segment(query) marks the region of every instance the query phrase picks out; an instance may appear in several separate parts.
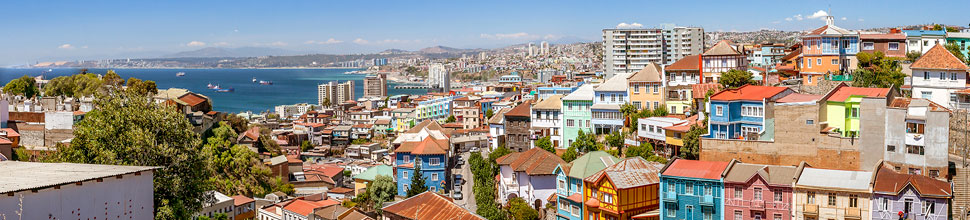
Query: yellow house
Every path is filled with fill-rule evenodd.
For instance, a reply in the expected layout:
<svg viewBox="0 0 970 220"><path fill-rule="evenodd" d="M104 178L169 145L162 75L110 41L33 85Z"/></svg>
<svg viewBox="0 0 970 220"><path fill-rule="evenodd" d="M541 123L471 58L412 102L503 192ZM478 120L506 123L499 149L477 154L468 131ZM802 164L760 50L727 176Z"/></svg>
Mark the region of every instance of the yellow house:
<svg viewBox="0 0 970 220"><path fill-rule="evenodd" d="M651 110L664 105L664 89L662 77L662 70L659 64L653 63L649 63L641 70L627 77L628 85L628 93L632 105L636 107L636 109L644 109Z"/></svg>
<svg viewBox="0 0 970 220"><path fill-rule="evenodd" d="M685 114L692 111L691 107L693 102L692 85L699 84L701 79L700 74L700 55L691 55L683 58L664 68L666 79L665 91L666 89L665 105L668 109L668 114Z"/></svg>
<svg viewBox="0 0 970 220"><path fill-rule="evenodd" d="M584 179L585 187L583 198L586 216L582 216L584 220L644 219L651 220L659 219L659 173L664 165L656 162L650 162L640 157L632 157L623 160L600 171Z"/></svg>
<svg viewBox="0 0 970 220"><path fill-rule="evenodd" d="M795 180L793 199L795 205L794 209L795 214L791 220L859 220L870 219L870 201L871 193L870 188L873 178L873 172L837 170L809 168L802 168Z"/></svg>
<svg viewBox="0 0 970 220"><path fill-rule="evenodd" d="M385 165L379 165L370 168L363 172L353 177L354 181L354 195L356 196L362 193L366 192L366 187L368 183L372 182L379 176L385 176L389 177L393 179L394 176L392 167Z"/></svg>

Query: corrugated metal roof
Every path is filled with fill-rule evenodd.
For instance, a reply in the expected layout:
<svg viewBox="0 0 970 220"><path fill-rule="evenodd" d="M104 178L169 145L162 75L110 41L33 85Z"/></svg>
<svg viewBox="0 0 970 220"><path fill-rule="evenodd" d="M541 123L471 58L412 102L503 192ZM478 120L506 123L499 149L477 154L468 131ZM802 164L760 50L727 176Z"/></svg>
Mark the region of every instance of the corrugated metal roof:
<svg viewBox="0 0 970 220"><path fill-rule="evenodd" d="M868 191L870 182L872 178L872 172L860 171L833 170L829 169L804 168L795 186L837 189L841 189L863 191Z"/></svg>
<svg viewBox="0 0 970 220"><path fill-rule="evenodd" d="M581 86L575 91L574 91L561 99L564 100L586 100L591 101L594 97L594 92L593 85L588 83Z"/></svg>
<svg viewBox="0 0 970 220"><path fill-rule="evenodd" d="M160 167L140 166L125 166L93 164L59 163L45 163L10 161L4 161L0 163L0 168L3 178L0 178L0 193L16 192L20 191L45 188L63 184L67 184L108 177L156 169Z"/></svg>
<svg viewBox="0 0 970 220"><path fill-rule="evenodd" d="M383 208L384 212L389 213L410 219L433 220L462 220L466 219L485 220L480 216L476 215L470 211L463 208L453 203L453 200L432 192L425 192L420 194L388 206Z"/></svg>
<svg viewBox="0 0 970 220"><path fill-rule="evenodd" d="M641 157L632 157L623 160L596 173L584 179L584 181L591 182L596 182L605 177L610 179L617 189L624 189L659 183L660 181L659 174L664 165L660 163L645 160Z"/></svg>
<svg viewBox="0 0 970 220"><path fill-rule="evenodd" d="M611 78L606 81L595 88L594 91L601 92L625 92L629 86L628 84L627 77L629 77L629 74L618 73Z"/></svg>

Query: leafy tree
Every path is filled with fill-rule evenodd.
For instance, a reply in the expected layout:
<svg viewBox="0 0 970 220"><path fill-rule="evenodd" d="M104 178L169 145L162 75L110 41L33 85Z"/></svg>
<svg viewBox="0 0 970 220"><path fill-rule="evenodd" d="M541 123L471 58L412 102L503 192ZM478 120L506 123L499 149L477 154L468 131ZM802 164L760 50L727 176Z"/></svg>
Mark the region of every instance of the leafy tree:
<svg viewBox="0 0 970 220"><path fill-rule="evenodd" d="M618 150L617 154L618 153L623 151L622 150L624 146L624 137L623 133L618 131L615 131L605 136L606 143L611 147L616 150ZM615 155L613 156L617 156L619 155Z"/></svg>
<svg viewBox="0 0 970 220"><path fill-rule="evenodd" d="M263 164L258 155L244 146L232 144L238 135L226 122L220 122L218 127L212 129L212 136L207 138L202 148L202 153L208 161L208 167L210 172L208 180L215 190L225 194L234 195L238 194L247 195L258 195L270 193L278 187L269 168Z"/></svg>
<svg viewBox="0 0 970 220"><path fill-rule="evenodd" d="M130 90L137 94L146 95L152 95L157 94L158 91L156 83L154 81L148 80L143 81L137 78L132 77L127 80L127 90Z"/></svg>
<svg viewBox="0 0 970 220"><path fill-rule="evenodd" d="M544 136L536 141L535 144L536 147L543 149L552 153L555 153L555 150L552 145L551 141L551 137L547 136Z"/></svg>
<svg viewBox="0 0 970 220"><path fill-rule="evenodd" d="M25 75L21 77L13 80L12 80L6 84L3 88L3 92L14 95L21 95L28 98L31 98L39 94L39 90L36 86L36 81L31 77Z"/></svg>
<svg viewBox="0 0 970 220"><path fill-rule="evenodd" d="M647 160L662 163L666 163L666 158L659 156L654 153L654 149L652 145L648 143L646 143L639 146L634 146L628 147L626 153L626 157L638 157L638 156Z"/></svg>
<svg viewBox="0 0 970 220"><path fill-rule="evenodd" d="M492 118L493 114L494 116L494 111L491 109L489 109L485 112L486 120Z"/></svg>
<svg viewBox="0 0 970 220"><path fill-rule="evenodd" d="M114 72L114 70L108 70L107 72L102 78L104 85L116 87L120 87L125 84L125 80L120 77L119 75Z"/></svg>
<svg viewBox="0 0 970 220"><path fill-rule="evenodd" d="M451 123L456 122L456 119L454 115L450 115L445 121L445 123Z"/></svg>
<svg viewBox="0 0 970 220"><path fill-rule="evenodd" d="M306 152L314 148L310 142L306 140L301 143L301 150L302 152Z"/></svg>
<svg viewBox="0 0 970 220"><path fill-rule="evenodd" d="M324 98L324 99L321 103L322 106L327 106L327 107L331 106L331 100L330 102L329 98Z"/></svg>
<svg viewBox="0 0 970 220"><path fill-rule="evenodd" d="M966 58L963 53L962 50L968 48L961 48L961 46L955 42L945 44L945 48L952 54L958 58L960 60L964 62L966 61Z"/></svg>
<svg viewBox="0 0 970 220"><path fill-rule="evenodd" d="M906 53L906 57L909 62L915 62L918 58L922 56L922 53L919 51L911 51Z"/></svg>
<svg viewBox="0 0 970 220"><path fill-rule="evenodd" d="M210 218L207 216L199 216L198 219L201 220L228 220L228 216L224 213L215 213L212 218Z"/></svg>
<svg viewBox="0 0 970 220"><path fill-rule="evenodd" d="M407 197L412 197L421 193L428 191L428 188L425 183L427 179L423 175L421 168L420 163L415 163L415 164L411 180L412 180L407 192Z"/></svg>
<svg viewBox="0 0 970 220"><path fill-rule="evenodd" d="M504 146L499 146L499 147L494 150L495 151L490 152L488 156L490 161L494 162L498 158L506 155L512 153L511 150L510 150Z"/></svg>
<svg viewBox="0 0 970 220"><path fill-rule="evenodd" d="M225 120L232 128L234 130L240 132L244 132L248 130L249 128L249 124L248 120L235 114L228 114Z"/></svg>
<svg viewBox="0 0 970 220"><path fill-rule="evenodd" d="M200 142L198 136L192 131L192 127L182 114L173 107L155 103L150 97L123 92L99 95L95 100L95 109L85 115L85 119L75 125L74 136L69 147L60 147L44 160L52 162L64 162L121 165L154 166L163 167L154 171L154 199L156 219L188 219L201 208L204 201L213 199L212 195L204 192L212 188L206 181L209 170L206 162L198 147Z"/></svg>
<svg viewBox="0 0 970 220"><path fill-rule="evenodd" d="M730 70L730 71L722 73L720 79L717 79L719 83L726 88L737 88L748 84L752 84L757 83L753 79L751 73L747 71L737 70Z"/></svg>
<svg viewBox="0 0 970 220"><path fill-rule="evenodd" d="M530 206L528 202L519 197L517 197L509 200L509 211L515 220L538 220L539 216L538 212Z"/></svg>
<svg viewBox="0 0 970 220"><path fill-rule="evenodd" d="M572 161L579 157L579 153L577 152L576 147L575 147L569 146L571 147L568 147L561 157L567 163Z"/></svg>
<svg viewBox="0 0 970 220"><path fill-rule="evenodd" d="M933 30L939 31L940 30L944 30L944 27L943 26L939 24L935 24L933 28Z"/></svg>
<svg viewBox="0 0 970 220"><path fill-rule="evenodd" d="M348 170L344 170L343 173L344 176L346 177L350 177L352 175L352 171Z"/></svg>
<svg viewBox="0 0 970 220"><path fill-rule="evenodd" d="M679 150L681 159L682 158L695 160L699 158L700 148L700 136L706 132L706 128L697 126L691 126L691 127L684 137L684 142L683 146Z"/></svg>
<svg viewBox="0 0 970 220"><path fill-rule="evenodd" d="M575 147L578 152L584 153L592 151L600 150L602 148L603 144L596 141L596 135L591 132L589 133L585 133L581 130L579 130L576 140L571 144L571 147Z"/></svg>
<svg viewBox="0 0 970 220"><path fill-rule="evenodd" d="M103 81L96 76L98 75L87 73L83 73L75 75L56 77L52 79L45 85L44 90L46 96L64 96L77 98L89 96L93 95L103 88Z"/></svg>
<svg viewBox="0 0 970 220"><path fill-rule="evenodd" d="M879 52L871 53L861 52L857 54L859 62L857 71L853 73L853 85L859 87L872 87L887 88L893 86L901 86L906 75L901 72L902 69L896 60L885 57L883 53Z"/></svg>
<svg viewBox="0 0 970 220"><path fill-rule="evenodd" d="M397 191L397 187L393 180L391 176L378 175L373 182L371 182L367 188L367 194L370 199L373 203L373 210L377 210L379 214L385 202L393 201Z"/></svg>
<svg viewBox="0 0 970 220"><path fill-rule="evenodd" d="M660 116L660 117L669 115L667 109L665 105L661 105L659 106L658 106L653 110L651 115L654 116Z"/></svg>

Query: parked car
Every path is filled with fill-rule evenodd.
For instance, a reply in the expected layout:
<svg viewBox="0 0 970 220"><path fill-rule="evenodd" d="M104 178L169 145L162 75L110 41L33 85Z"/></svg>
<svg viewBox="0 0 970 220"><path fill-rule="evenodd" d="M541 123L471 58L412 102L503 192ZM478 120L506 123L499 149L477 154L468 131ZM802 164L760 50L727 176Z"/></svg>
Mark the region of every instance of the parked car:
<svg viewBox="0 0 970 220"><path fill-rule="evenodd" d="M454 192L459 193L462 191L462 184L458 182L457 181L454 185L453 190Z"/></svg>
<svg viewBox="0 0 970 220"><path fill-rule="evenodd" d="M464 182L464 180L461 174L455 174L454 181L457 184L463 184Z"/></svg>
<svg viewBox="0 0 970 220"><path fill-rule="evenodd" d="M471 152L476 152L474 153L480 152L480 149L477 147L472 147L470 151Z"/></svg>
<svg viewBox="0 0 970 220"><path fill-rule="evenodd" d="M458 200L462 200L463 197L461 193L459 192L455 192L453 195L453 199Z"/></svg>

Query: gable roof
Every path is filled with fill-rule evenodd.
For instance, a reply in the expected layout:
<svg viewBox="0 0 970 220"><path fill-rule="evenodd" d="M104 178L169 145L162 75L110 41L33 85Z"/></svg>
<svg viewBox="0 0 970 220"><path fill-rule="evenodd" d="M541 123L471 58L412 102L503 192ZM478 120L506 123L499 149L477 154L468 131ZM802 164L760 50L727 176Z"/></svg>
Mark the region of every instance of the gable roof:
<svg viewBox="0 0 970 220"><path fill-rule="evenodd" d="M630 74L618 73L613 76L613 77L608 79L603 83L598 86L593 90L596 92L623 92L627 91L628 85L627 78Z"/></svg>
<svg viewBox="0 0 970 220"><path fill-rule="evenodd" d="M895 97L890 103L889 107L896 108L907 108L911 106L911 105L915 106L926 107L931 111L945 111L952 112L951 110L945 107L930 100L919 98Z"/></svg>
<svg viewBox="0 0 970 220"><path fill-rule="evenodd" d="M240 206L249 203L254 202L255 200L246 196L242 195L236 195L231 197L234 201L234 206Z"/></svg>
<svg viewBox="0 0 970 220"><path fill-rule="evenodd" d="M704 161L680 159L676 159L663 171L662 175L667 176L673 176L706 179L719 180L721 179L721 175L728 165L728 162L716 161Z"/></svg>
<svg viewBox="0 0 970 220"><path fill-rule="evenodd" d="M505 112L506 113L511 109L507 108L503 108L496 112L494 113L492 118L488 119L488 123L491 124L502 124L502 120L504 119Z"/></svg>
<svg viewBox="0 0 970 220"><path fill-rule="evenodd" d="M387 165L382 164L367 169L367 170L353 177L355 179L360 179L370 181L374 181L377 176L384 175L390 177L394 176L393 172L393 168Z"/></svg>
<svg viewBox="0 0 970 220"><path fill-rule="evenodd" d="M524 172L529 175L554 175L557 166L565 165L566 163L557 155L540 148L532 148L532 149L522 152L511 153L496 159L497 165L507 165L517 172Z"/></svg>
<svg viewBox="0 0 970 220"><path fill-rule="evenodd" d="M530 117L531 115L531 101L526 101L522 103L513 108L509 111L505 113L506 117L510 116L515 117Z"/></svg>
<svg viewBox="0 0 970 220"><path fill-rule="evenodd" d="M715 94L710 97L710 100L727 101L741 100L760 101L771 97L790 89L786 87L761 86L753 85L745 85L738 88L724 90Z"/></svg>
<svg viewBox="0 0 970 220"><path fill-rule="evenodd" d="M944 197L951 197L953 193L949 183L947 182L916 174L901 174L881 165L876 174L875 181L873 185L873 191L877 193L894 195L898 195L905 189L907 185L912 186L921 196Z"/></svg>
<svg viewBox="0 0 970 220"><path fill-rule="evenodd" d="M661 82L662 80L661 76L662 72L661 66L655 63L649 62L642 70L638 71L627 77L627 82ZM624 90L629 87L623 87Z"/></svg>
<svg viewBox="0 0 970 220"><path fill-rule="evenodd" d="M178 98L180 100L186 103L186 105L193 106L195 106L202 103L207 101L207 98L201 96L191 92L188 92Z"/></svg>
<svg viewBox="0 0 970 220"><path fill-rule="evenodd" d="M569 169L568 176L573 178L584 179L604 169L617 163L619 159L603 151L592 151L572 161Z"/></svg>
<svg viewBox="0 0 970 220"><path fill-rule="evenodd" d="M857 34L857 32L851 31L838 27L834 25L826 25L812 31L807 34L810 35L842 35Z"/></svg>
<svg viewBox="0 0 970 220"><path fill-rule="evenodd" d="M722 85L717 83L706 83L702 84L691 84L692 95L694 99L701 99L705 98L707 91L714 90L714 94L716 94L721 91L722 87Z"/></svg>
<svg viewBox="0 0 970 220"><path fill-rule="evenodd" d="M868 191L872 176L872 172L861 171L834 170L830 169L804 168L801 173L795 185L797 187L825 188L830 189L837 189L861 191Z"/></svg>
<svg viewBox="0 0 970 220"><path fill-rule="evenodd" d="M594 97L594 89L592 84L588 83L581 86L576 90L562 98L562 100L592 100Z"/></svg>
<svg viewBox="0 0 970 220"><path fill-rule="evenodd" d="M703 53L703 56L707 56L728 55L741 55L741 53L732 46L731 47L731 42L727 40L721 40L713 46L707 51Z"/></svg>
<svg viewBox="0 0 970 220"><path fill-rule="evenodd" d="M349 210L349 208L347 208L341 205L336 205L332 206L329 206L318 210L312 213L322 219L339 219L339 217L338 216L345 212Z"/></svg>
<svg viewBox="0 0 970 220"><path fill-rule="evenodd" d="M878 98L883 98L887 97L890 91L890 88L873 88L853 87L843 86L841 87L837 87L832 93L826 100L827 101L845 102L849 98L853 96L873 97Z"/></svg>
<svg viewBox="0 0 970 220"><path fill-rule="evenodd" d="M383 208L384 212L389 213L410 219L433 220L447 220L466 219L485 220L480 216L476 215L469 211L453 203L453 200L444 196L428 191L388 206Z"/></svg>
<svg viewBox="0 0 970 220"><path fill-rule="evenodd" d="M423 121L404 132L407 133L417 133L421 130L426 128L430 130L442 130L441 126L438 122L434 120L427 119Z"/></svg>
<svg viewBox="0 0 970 220"><path fill-rule="evenodd" d="M596 182L605 177L611 181L617 189L625 189L654 184L658 184L660 181L659 174L664 165L657 162L647 161L641 157L632 157L623 160L596 173L584 179L584 181L591 182Z"/></svg>
<svg viewBox="0 0 970 220"><path fill-rule="evenodd" d="M536 109L555 110L561 110L562 105L561 98L564 96L560 95L552 95L547 98L539 102L532 108Z"/></svg>
<svg viewBox="0 0 970 220"><path fill-rule="evenodd" d="M777 103L792 103L809 102L813 102L817 101L824 96L820 95L808 94L796 93L792 93L776 100Z"/></svg>
<svg viewBox="0 0 970 220"><path fill-rule="evenodd" d="M673 70L689 70L700 71L700 55L692 55L690 56L684 57L678 60L672 64L668 66L664 69L668 71Z"/></svg>
<svg viewBox="0 0 970 220"><path fill-rule="evenodd" d="M968 66L947 50L945 48L941 43L933 47L914 62L910 67L912 69L934 69L957 70L969 70Z"/></svg>
<svg viewBox="0 0 970 220"><path fill-rule="evenodd" d="M405 142L401 144L401 146L396 149L395 148L395 152L407 152L416 155L433 155L446 154L449 149L446 143L444 147L430 135L419 142ZM445 142L448 140L444 140Z"/></svg>
<svg viewBox="0 0 970 220"><path fill-rule="evenodd" d="M288 210L303 216L310 216L313 212L314 209L337 205L341 203L339 201L331 200L327 199L318 201L311 201L303 199L296 199L283 206L283 209Z"/></svg>
<svg viewBox="0 0 970 220"><path fill-rule="evenodd" d="M788 166L766 165L755 164L735 163L727 172L724 181L729 182L743 183L748 181L756 175L758 175L770 185L786 185L790 186L793 182L798 167Z"/></svg>

